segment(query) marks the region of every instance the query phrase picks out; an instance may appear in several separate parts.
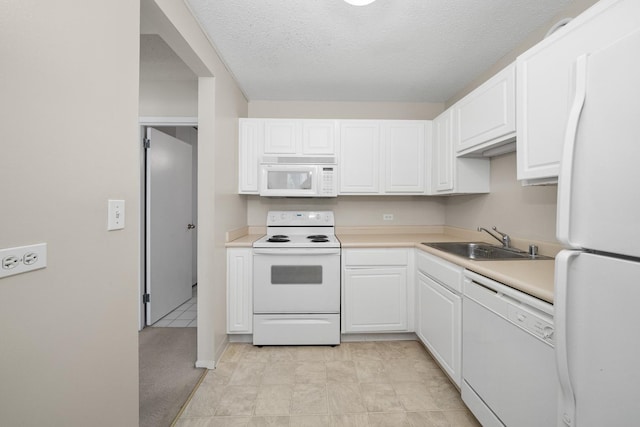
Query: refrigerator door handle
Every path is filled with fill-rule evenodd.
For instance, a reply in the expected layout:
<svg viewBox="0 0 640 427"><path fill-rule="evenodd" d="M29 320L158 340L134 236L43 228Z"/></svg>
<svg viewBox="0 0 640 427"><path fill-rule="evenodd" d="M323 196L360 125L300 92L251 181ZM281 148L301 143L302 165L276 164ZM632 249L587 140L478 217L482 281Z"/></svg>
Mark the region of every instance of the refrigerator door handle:
<svg viewBox="0 0 640 427"><path fill-rule="evenodd" d="M554 320L556 337L555 348L556 366L560 388L560 392L559 413L561 418L558 421L558 426L575 427L575 397L569 374L569 363L567 349L567 303L568 273L571 260L577 257L582 252L567 250L563 250L556 257L555 268Z"/></svg>
<svg viewBox="0 0 640 427"><path fill-rule="evenodd" d="M557 225L556 234L558 239L563 243L572 247L576 247L570 240L571 189L572 185L573 167L573 162L576 140L577 131L581 113L585 102L586 92L587 53L577 58L575 65L575 93L573 102L568 116L558 180L557 215Z"/></svg>

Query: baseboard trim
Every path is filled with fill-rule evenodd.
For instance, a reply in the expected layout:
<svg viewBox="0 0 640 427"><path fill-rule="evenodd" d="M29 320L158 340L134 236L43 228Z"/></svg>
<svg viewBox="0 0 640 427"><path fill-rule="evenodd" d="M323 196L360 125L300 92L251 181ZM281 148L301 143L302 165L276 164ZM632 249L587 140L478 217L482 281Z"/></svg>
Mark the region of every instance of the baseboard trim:
<svg viewBox="0 0 640 427"><path fill-rule="evenodd" d="M415 341L419 339L416 334L412 332L408 333L357 333L341 334L341 342L352 342L375 341L395 341L410 340ZM253 341L252 334L228 334L228 343L252 343Z"/></svg>
<svg viewBox="0 0 640 427"><path fill-rule="evenodd" d="M216 364L215 360L197 360L194 367L198 368L215 369L216 365Z"/></svg>
<svg viewBox="0 0 640 427"><path fill-rule="evenodd" d="M411 332L412 333L357 333L341 334L341 342L352 342L375 341L401 341L406 340L415 341L419 339L415 333Z"/></svg>

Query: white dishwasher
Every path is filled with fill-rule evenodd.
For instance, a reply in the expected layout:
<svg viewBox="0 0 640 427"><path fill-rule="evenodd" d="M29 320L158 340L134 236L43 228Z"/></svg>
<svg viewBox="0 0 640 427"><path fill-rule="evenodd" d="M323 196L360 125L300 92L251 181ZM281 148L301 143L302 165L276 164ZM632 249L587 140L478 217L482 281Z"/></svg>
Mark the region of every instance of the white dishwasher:
<svg viewBox="0 0 640 427"><path fill-rule="evenodd" d="M532 427L554 426L556 422L557 402L557 378L554 355L553 308L550 304L470 271L465 271L463 294L463 325L462 398L466 404L483 426Z"/></svg>

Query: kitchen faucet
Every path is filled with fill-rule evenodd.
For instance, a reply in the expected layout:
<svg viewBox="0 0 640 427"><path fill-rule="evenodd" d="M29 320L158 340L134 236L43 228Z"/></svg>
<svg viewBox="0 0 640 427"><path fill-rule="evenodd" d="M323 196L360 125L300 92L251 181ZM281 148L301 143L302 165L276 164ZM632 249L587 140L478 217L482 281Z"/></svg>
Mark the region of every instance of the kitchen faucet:
<svg viewBox="0 0 640 427"><path fill-rule="evenodd" d="M510 248L511 246L511 240L508 234L500 232L495 225L491 229L500 235L500 237L497 236L485 228L483 227L478 227L477 230L478 232L484 231L497 240L501 242L502 246L506 248Z"/></svg>

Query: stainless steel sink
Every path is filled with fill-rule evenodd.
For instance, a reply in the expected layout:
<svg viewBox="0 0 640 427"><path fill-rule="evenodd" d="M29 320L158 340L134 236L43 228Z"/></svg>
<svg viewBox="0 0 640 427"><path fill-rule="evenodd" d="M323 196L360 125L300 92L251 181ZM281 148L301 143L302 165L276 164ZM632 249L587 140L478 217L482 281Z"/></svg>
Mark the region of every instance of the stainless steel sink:
<svg viewBox="0 0 640 427"><path fill-rule="evenodd" d="M529 253L513 248L506 248L493 245L483 242L441 242L429 243L423 242L424 245L455 255L478 261L485 260L528 260L553 259L549 257L538 255L530 255Z"/></svg>

